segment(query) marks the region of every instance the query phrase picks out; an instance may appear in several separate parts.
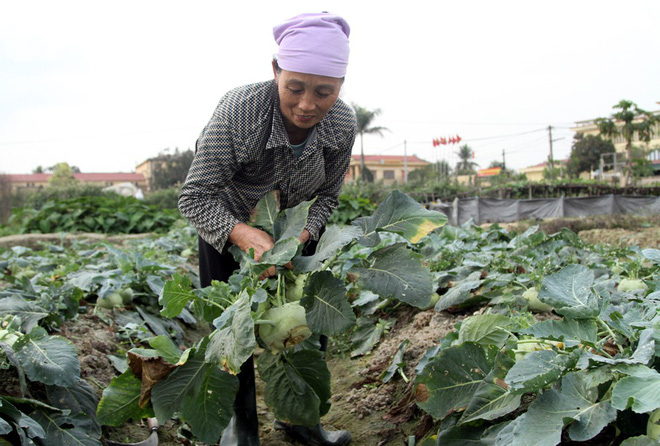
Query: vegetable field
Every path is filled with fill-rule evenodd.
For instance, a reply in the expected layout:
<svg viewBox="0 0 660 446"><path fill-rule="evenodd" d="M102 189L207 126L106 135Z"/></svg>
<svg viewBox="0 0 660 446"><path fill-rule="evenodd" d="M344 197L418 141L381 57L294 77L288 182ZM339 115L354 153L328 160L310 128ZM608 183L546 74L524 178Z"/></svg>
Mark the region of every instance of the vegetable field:
<svg viewBox="0 0 660 446"><path fill-rule="evenodd" d="M200 289L196 271L196 236L193 229L178 221L168 233L119 244L83 241L49 242L36 247L14 246L0 250L0 444L41 445L100 445L105 438L126 443L147 438L146 418L158 418L160 445L214 445L229 420L237 383L234 373L254 354L258 378L258 407L263 445L291 445L281 432L271 429L275 418L312 426L320 420L330 429L350 429L355 445L652 445L658 440L660 321L660 252L656 245L620 247L587 243L569 229L546 235L535 226L517 234L500 227L446 226L443 214L426 210L403 193L393 192L369 216L354 218L348 226L328 226L314 256L302 256L296 237L304 225L310 202L280 213L272 195L261 201L253 224L271 232L277 244L258 264L247 253L235 252L242 268L227 282ZM273 264L278 276L260 281L260 273ZM328 352L319 352L319 336L330 337Z"/></svg>

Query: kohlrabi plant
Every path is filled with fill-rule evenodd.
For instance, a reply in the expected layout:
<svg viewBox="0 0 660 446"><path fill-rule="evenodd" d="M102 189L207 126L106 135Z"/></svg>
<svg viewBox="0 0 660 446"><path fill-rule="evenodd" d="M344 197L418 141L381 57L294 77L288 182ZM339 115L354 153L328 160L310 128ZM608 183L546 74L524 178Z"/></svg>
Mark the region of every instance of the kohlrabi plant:
<svg viewBox="0 0 660 446"><path fill-rule="evenodd" d="M188 276L175 274L164 286L160 299L163 317L176 317L185 309L191 310L198 319L211 322L215 330L193 347L182 353L175 347L161 342L149 349L135 349L129 352L129 369L113 381L103 396L97 413L102 424L119 425L129 418L155 416L163 423L176 413L189 424L193 433L200 441L216 443L232 414L232 403L238 387L235 375L257 349L264 349L257 357L259 376L266 382L264 400L278 419L300 425L315 426L330 407L330 374L318 344L319 335L334 336L354 328L357 320L348 297L349 274L352 288L371 292L385 299L396 300L418 308L429 308L435 289L434 278L423 257L412 247L447 220L443 213L428 210L403 193L394 191L385 199L371 216L358 218L347 226L328 226L319 241L315 254L304 257L298 237L305 226L311 201L280 212L275 194L269 194L259 202L253 223L273 236L275 245L257 263L249 252L229 248L242 267L226 283L214 282L204 289L194 289ZM341 254L358 244L372 251L347 268L334 268ZM381 243L381 232L398 233L400 241L392 244ZM259 278L264 270L276 266L277 276L264 280Z"/></svg>

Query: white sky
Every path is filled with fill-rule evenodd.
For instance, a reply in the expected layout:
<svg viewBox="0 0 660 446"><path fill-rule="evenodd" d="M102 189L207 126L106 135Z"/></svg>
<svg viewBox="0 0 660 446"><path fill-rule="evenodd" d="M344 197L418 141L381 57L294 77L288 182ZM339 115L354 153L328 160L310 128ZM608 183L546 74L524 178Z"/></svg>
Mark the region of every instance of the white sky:
<svg viewBox="0 0 660 446"><path fill-rule="evenodd" d="M0 0L0 173L30 173L35 167L67 162L86 172L131 172L137 164L167 148L191 149L221 96L232 87L272 78L270 62L277 49L272 37L272 26L298 13L328 10L343 15L351 26L351 57L342 96L345 101L383 111L374 123L390 129L383 137L365 136L365 154L403 155L406 142L407 152L431 161L446 159L454 166L458 145L433 148L431 139L459 135L476 153L475 160L483 169L506 153L507 167L517 169L545 161L549 155L548 126L553 126L554 155L557 160L569 156L574 122L611 115L613 105L625 98L650 111L660 109L660 2L656 0L502 1L487 0L386 2L365 0L211 1L32 1ZM357 140L354 153L361 151Z"/></svg>

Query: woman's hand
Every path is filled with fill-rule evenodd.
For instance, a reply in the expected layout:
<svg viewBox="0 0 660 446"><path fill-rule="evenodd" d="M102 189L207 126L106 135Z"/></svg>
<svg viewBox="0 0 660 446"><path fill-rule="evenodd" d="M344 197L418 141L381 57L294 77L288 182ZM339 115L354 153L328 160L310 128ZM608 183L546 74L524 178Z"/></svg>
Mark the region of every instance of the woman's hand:
<svg viewBox="0 0 660 446"><path fill-rule="evenodd" d="M258 262L261 261L262 254L274 247L274 240L270 235L263 231L252 227L244 223L238 223L229 235L229 242L237 246L244 252L249 253L250 249L254 249L254 260ZM277 273L275 266L271 266L259 276L260 280L273 276ZM298 238L301 244L305 243L310 239L310 234L308 230L304 229ZM292 270L293 266L290 261L284 266Z"/></svg>
<svg viewBox="0 0 660 446"><path fill-rule="evenodd" d="M254 252L254 260L259 262L264 252L270 250L274 245L274 240L270 235L263 231L252 227L244 223L238 223L229 235L229 242L237 246L244 252L249 253L252 248ZM277 273L274 265L261 274L260 279L274 276Z"/></svg>

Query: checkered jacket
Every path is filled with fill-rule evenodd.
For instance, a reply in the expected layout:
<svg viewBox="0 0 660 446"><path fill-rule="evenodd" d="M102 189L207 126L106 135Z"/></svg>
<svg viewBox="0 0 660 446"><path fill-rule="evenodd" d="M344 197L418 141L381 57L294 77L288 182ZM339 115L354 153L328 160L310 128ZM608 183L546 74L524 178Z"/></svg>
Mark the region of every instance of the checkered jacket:
<svg viewBox="0 0 660 446"><path fill-rule="evenodd" d="M280 190L280 207L284 209L317 197L309 212L306 228L312 239L317 240L321 229L338 203L338 198L349 164L356 133L356 119L353 112L340 98L316 127L316 139L308 142L300 157L296 158L291 148L280 111L277 87L274 80L240 87L230 91L221 99L210 120L197 140L195 155L179 198L179 211L197 230L200 236L219 251L225 248L229 234L238 222L247 222L258 201L268 192L275 189Z"/></svg>

